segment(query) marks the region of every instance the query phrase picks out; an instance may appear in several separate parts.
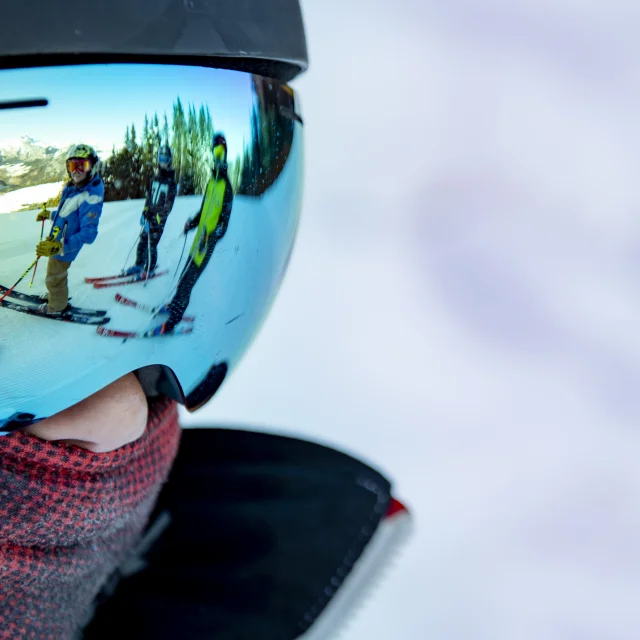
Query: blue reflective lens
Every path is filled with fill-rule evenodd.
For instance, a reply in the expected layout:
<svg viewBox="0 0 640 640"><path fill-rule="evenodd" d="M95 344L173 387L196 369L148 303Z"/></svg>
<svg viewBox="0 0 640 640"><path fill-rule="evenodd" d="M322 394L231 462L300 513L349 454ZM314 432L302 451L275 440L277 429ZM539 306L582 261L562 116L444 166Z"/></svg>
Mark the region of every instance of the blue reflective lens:
<svg viewBox="0 0 640 640"><path fill-rule="evenodd" d="M292 89L273 80L241 72L178 65L106 64L0 70L0 104L14 106L0 110L0 429L8 430L47 417L81 400L126 373L150 365L163 365L162 389L193 409L207 401L253 339L278 289L291 252L300 213L302 193L302 127ZM66 172L68 150L81 143L92 148L98 157L89 175ZM223 165L214 161L214 139L226 143L227 161ZM165 155L157 156L163 144L171 149L171 168L160 167Z"/></svg>

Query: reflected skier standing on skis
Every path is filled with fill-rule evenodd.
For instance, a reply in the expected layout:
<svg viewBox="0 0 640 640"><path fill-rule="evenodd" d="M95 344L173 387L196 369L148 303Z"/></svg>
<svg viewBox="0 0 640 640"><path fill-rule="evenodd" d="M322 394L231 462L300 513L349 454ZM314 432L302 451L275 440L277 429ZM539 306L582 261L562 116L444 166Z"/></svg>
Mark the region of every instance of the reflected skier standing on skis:
<svg viewBox="0 0 640 640"><path fill-rule="evenodd" d="M123 271L122 275L133 276L151 275L155 271L157 263L157 247L163 233L167 218L173 207L177 191L177 185L175 179L175 172L172 167L172 155L170 147L165 144L159 150L157 160L157 171L148 189L141 218L142 231L137 245L136 260L133 266Z"/></svg>
<svg viewBox="0 0 640 640"><path fill-rule="evenodd" d="M98 157L94 149L86 144L75 144L67 152L66 167L69 181L63 190L59 205L53 216L46 209L39 213L36 220L41 221L51 218L51 234L46 240L42 240L36 247L36 256L48 258L45 284L48 292L45 298L47 302L40 306L39 310L42 314L61 316L69 309L68 269L84 245L93 243L98 235L98 227L104 200L104 187L102 179L97 172Z"/></svg>
<svg viewBox="0 0 640 640"><path fill-rule="evenodd" d="M192 244L187 263L181 274L176 291L171 301L159 310L159 313L169 314L169 318L162 324L150 330L147 335L171 334L182 319L189 304L192 290L210 260L216 245L223 237L228 227L233 201L233 189L227 173L227 145L225 137L221 134L215 134L212 145L214 164L211 177L207 185L200 210L196 216L186 222L184 229L185 236L191 230L197 228L196 235Z"/></svg>

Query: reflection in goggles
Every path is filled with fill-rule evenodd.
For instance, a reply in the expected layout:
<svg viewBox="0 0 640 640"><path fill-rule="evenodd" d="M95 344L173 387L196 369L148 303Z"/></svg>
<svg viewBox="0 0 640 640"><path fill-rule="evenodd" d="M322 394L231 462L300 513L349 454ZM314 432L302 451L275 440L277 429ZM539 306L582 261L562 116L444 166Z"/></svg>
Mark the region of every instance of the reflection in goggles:
<svg viewBox="0 0 640 640"><path fill-rule="evenodd" d="M215 159L222 161L224 160L225 156L225 147L222 145L216 145L213 150L213 154Z"/></svg>
<svg viewBox="0 0 640 640"><path fill-rule="evenodd" d="M36 89L49 100L43 108L0 109L0 371L0 426L16 424L16 415L45 418L127 373L148 365L164 365L175 377L173 394L192 409L208 399L251 342L276 294L290 254L298 223L302 189L301 122L288 115L296 112L294 95L272 79L246 73L197 67L129 65L78 65L0 71L0 104L16 103ZM89 83L93 89L81 98L90 119L71 118L67 107L70 92ZM82 158L82 145L96 153ZM112 109L115 98L124 108Z"/></svg>
<svg viewBox="0 0 640 640"><path fill-rule="evenodd" d="M89 159L70 158L66 163L67 170L70 172L74 172L78 171L85 172L89 171L91 168L91 163Z"/></svg>

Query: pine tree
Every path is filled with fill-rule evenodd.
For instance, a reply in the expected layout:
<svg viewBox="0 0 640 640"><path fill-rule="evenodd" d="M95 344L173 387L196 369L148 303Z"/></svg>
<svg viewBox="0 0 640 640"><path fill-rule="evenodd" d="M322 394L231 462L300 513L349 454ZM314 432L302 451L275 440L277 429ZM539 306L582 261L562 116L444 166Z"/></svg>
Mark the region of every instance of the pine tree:
<svg viewBox="0 0 640 640"><path fill-rule="evenodd" d="M251 121L251 140L245 147L242 163L242 170L239 183L238 193L249 195L259 195L258 186L257 184L262 170L262 164L260 142L260 129L258 111L257 105L253 107Z"/></svg>
<svg viewBox="0 0 640 640"><path fill-rule="evenodd" d="M184 195L191 195L196 193L196 180L197 158L199 142L197 119L195 108L191 103L188 107L187 118L185 127L184 144L182 155L181 178L181 193Z"/></svg>
<svg viewBox="0 0 640 640"><path fill-rule="evenodd" d="M161 144L161 140L160 127L157 113L154 113L152 124L151 134L152 154L154 165L157 161L158 154Z"/></svg>
<svg viewBox="0 0 640 640"><path fill-rule="evenodd" d="M176 180L180 185L179 191L181 195L184 193L182 186L184 158L186 142L186 124L184 110L179 96L173 106L173 135L172 146L173 162L176 173Z"/></svg>
<svg viewBox="0 0 640 640"><path fill-rule="evenodd" d="M167 116L166 111L164 114L163 127L162 136L166 144L169 144L169 128Z"/></svg>
<svg viewBox="0 0 640 640"><path fill-rule="evenodd" d="M234 193L238 192L238 189L240 182L242 167L242 159L240 154L238 154L235 159L232 166L229 170L230 179Z"/></svg>
<svg viewBox="0 0 640 640"><path fill-rule="evenodd" d="M153 178L154 172L154 158L152 132L147 114L145 114L140 149L141 170L138 183L139 188L143 191Z"/></svg>
<svg viewBox="0 0 640 640"><path fill-rule="evenodd" d="M214 133L214 128L212 118L207 105L201 105L198 116L198 147L195 165L195 173L196 177L195 184L197 193L204 193L211 174L211 169L213 165L213 161L211 145Z"/></svg>
<svg viewBox="0 0 640 640"><path fill-rule="evenodd" d="M248 195L261 195L271 186L281 173L289 153L293 139L294 123L285 113L296 111L292 93L279 84L265 79L254 78L254 91L255 101L251 119L251 141L244 146L238 182L237 193Z"/></svg>

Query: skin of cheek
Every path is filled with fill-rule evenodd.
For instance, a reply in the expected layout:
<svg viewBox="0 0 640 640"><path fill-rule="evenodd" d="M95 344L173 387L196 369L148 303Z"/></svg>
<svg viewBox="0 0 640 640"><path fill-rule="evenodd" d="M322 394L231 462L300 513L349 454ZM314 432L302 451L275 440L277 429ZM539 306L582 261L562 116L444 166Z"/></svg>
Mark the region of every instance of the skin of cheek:
<svg viewBox="0 0 640 640"><path fill-rule="evenodd" d="M25 432L44 440L66 442L96 453L111 451L136 440L143 435L147 423L148 413L148 406L146 397L136 377L132 374L128 374L82 401L55 415L27 428Z"/></svg>

